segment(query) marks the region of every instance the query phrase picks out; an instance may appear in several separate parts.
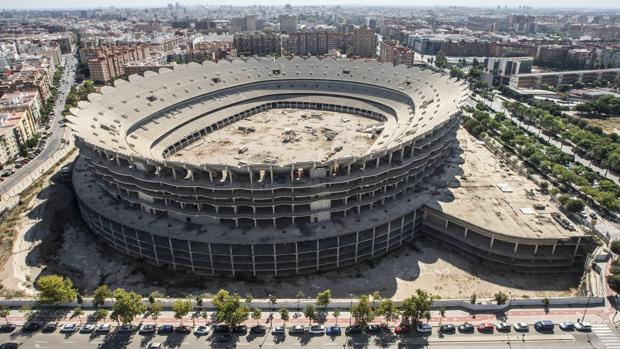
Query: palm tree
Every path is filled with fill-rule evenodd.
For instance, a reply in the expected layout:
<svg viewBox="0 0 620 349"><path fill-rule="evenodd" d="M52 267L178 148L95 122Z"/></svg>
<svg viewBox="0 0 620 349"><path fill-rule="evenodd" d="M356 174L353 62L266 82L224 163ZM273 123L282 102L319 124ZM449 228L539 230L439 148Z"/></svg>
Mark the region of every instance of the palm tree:
<svg viewBox="0 0 620 349"><path fill-rule="evenodd" d="M70 318L77 317L82 325L81 317L84 313L84 312L81 307L77 307L73 309L73 312Z"/></svg>
<svg viewBox="0 0 620 349"><path fill-rule="evenodd" d="M336 325L338 325L338 319L340 315L340 311L339 309L335 309L333 312L333 316L336 321Z"/></svg>

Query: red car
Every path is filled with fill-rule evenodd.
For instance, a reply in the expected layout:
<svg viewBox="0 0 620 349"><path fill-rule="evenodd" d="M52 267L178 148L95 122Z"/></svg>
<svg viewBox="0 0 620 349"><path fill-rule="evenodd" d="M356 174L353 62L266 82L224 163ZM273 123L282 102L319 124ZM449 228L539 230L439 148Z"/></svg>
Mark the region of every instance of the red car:
<svg viewBox="0 0 620 349"><path fill-rule="evenodd" d="M493 332L494 330L494 325L491 323L483 323L478 325L478 331L481 332Z"/></svg>
<svg viewBox="0 0 620 349"><path fill-rule="evenodd" d="M397 334L403 334L410 333L412 329L410 328L412 327L406 324L400 324L400 325L396 327L394 332Z"/></svg>

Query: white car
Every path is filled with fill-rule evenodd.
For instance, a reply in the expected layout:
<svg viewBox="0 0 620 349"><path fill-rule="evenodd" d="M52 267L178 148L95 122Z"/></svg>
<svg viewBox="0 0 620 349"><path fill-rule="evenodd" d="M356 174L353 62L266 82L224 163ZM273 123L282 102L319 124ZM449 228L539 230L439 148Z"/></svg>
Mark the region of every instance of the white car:
<svg viewBox="0 0 620 349"><path fill-rule="evenodd" d="M157 342L153 342L149 344L147 348L150 349L154 349L161 348L163 347L161 343Z"/></svg>
<svg viewBox="0 0 620 349"><path fill-rule="evenodd" d="M109 333L111 329L111 324L102 324L98 326L96 330L97 333Z"/></svg>
<svg viewBox="0 0 620 349"><path fill-rule="evenodd" d="M197 326L194 330L194 334L198 336L206 335L209 334L210 330L210 328L209 326L201 325L199 326Z"/></svg>
<svg viewBox="0 0 620 349"><path fill-rule="evenodd" d="M73 323L67 323L62 326L60 330L61 333L72 333L76 331L77 329L77 325Z"/></svg>
<svg viewBox="0 0 620 349"><path fill-rule="evenodd" d="M416 331L420 333L428 333L432 332L432 327L430 324L426 323L419 323L416 327Z"/></svg>
<svg viewBox="0 0 620 349"><path fill-rule="evenodd" d="M501 323L496 324L495 328L496 326L497 331L510 331L511 327L512 326L508 323L504 322L499 322Z"/></svg>
<svg viewBox="0 0 620 349"><path fill-rule="evenodd" d="M519 323L515 323L513 327L514 327L515 330L521 332L525 332L529 331L529 326L527 323L523 322L517 322Z"/></svg>
<svg viewBox="0 0 620 349"><path fill-rule="evenodd" d="M325 334L325 327L322 325L312 325L309 330L309 333L312 334Z"/></svg>
<svg viewBox="0 0 620 349"><path fill-rule="evenodd" d="M590 323L588 322L577 322L574 326L574 328L578 331L591 331L592 327Z"/></svg>

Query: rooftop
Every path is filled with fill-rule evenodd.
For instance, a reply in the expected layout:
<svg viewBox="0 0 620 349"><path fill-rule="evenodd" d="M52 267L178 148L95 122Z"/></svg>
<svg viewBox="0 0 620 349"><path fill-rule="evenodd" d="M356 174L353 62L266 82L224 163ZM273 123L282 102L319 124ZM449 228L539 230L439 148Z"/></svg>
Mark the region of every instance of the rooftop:
<svg viewBox="0 0 620 349"><path fill-rule="evenodd" d="M540 193L536 184L512 169L489 150L485 145L461 128L456 137L463 152L459 157L465 160L461 165L457 158L448 160L445 173L441 177L456 178L451 188L442 189L442 197L454 197L449 200L440 199L427 205L446 214L499 234L520 238L543 239L555 239L582 236L587 234L576 226L574 232L564 228L557 223L551 215L557 212L563 217L558 208L545 196ZM438 181L445 180L438 177Z"/></svg>

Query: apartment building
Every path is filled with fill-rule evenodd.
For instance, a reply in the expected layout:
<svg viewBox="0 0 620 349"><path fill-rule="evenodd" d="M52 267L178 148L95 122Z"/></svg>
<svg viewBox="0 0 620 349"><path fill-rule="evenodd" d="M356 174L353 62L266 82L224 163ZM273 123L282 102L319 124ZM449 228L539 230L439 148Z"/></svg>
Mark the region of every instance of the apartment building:
<svg viewBox="0 0 620 349"><path fill-rule="evenodd" d="M126 75L125 69L125 65L130 62L150 60L150 49L145 45L126 45L122 46L103 46L84 48L79 51L82 58L87 57L88 66L90 71L91 78L96 81L101 82L107 82Z"/></svg>
<svg viewBox="0 0 620 349"><path fill-rule="evenodd" d="M35 133L34 122L32 115L28 110L17 111L16 109L12 111L4 112L0 112L0 164L3 164L17 156L21 148L25 146L27 140L31 138Z"/></svg>
<svg viewBox="0 0 620 349"><path fill-rule="evenodd" d="M28 110L31 114L35 122L39 121L41 116L42 102L38 90L30 90L28 91L18 91L6 93L0 97L0 112L8 110L17 110L19 111Z"/></svg>
<svg viewBox="0 0 620 349"><path fill-rule="evenodd" d="M376 55L376 51L377 41L375 33L373 29L363 28L359 28L361 29L356 29L353 33L352 39L353 55L360 57L373 57Z"/></svg>
<svg viewBox="0 0 620 349"><path fill-rule="evenodd" d="M343 49L347 46L352 45L352 37L351 33L342 33L330 31L319 31L315 32L297 32L289 34L286 46L286 53L289 55L296 55L300 56L311 55L327 55L332 49Z"/></svg>
<svg viewBox="0 0 620 349"><path fill-rule="evenodd" d="M403 46L398 43L394 41L383 41L379 44L380 48L379 61L383 63L387 63L391 62L395 65L404 64L409 67L413 65L414 61L415 51L407 47Z"/></svg>
<svg viewBox="0 0 620 349"><path fill-rule="evenodd" d="M236 33L233 38L233 46L238 55L249 56L262 56L274 54L279 54L281 49L281 41L280 34L260 32L244 32L242 33Z"/></svg>

